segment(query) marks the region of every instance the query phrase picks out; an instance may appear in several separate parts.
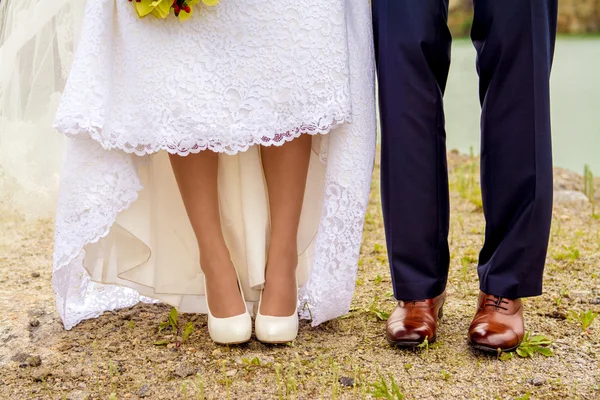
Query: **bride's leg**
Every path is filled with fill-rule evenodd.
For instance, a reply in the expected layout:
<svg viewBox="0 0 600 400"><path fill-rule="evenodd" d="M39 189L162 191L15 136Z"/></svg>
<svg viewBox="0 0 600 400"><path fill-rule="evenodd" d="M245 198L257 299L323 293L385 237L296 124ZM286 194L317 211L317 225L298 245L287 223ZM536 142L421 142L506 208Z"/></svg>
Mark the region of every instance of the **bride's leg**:
<svg viewBox="0 0 600 400"><path fill-rule="evenodd" d="M269 194L271 225L270 244L268 252L265 282L261 311L262 315L279 316L289 316L295 310L296 302L295 273L298 261L297 236L309 165L312 138L308 134L302 136L280 147L262 147L262 161Z"/></svg>
<svg viewBox="0 0 600 400"><path fill-rule="evenodd" d="M202 269L206 278L210 310L215 317L222 318L242 314L245 310L245 306L238 288L237 279L223 235L221 225L219 209L217 184L218 154L211 151L204 151L198 154L192 154L184 157L174 155L170 156L171 163L187 213L196 236L200 250Z"/></svg>

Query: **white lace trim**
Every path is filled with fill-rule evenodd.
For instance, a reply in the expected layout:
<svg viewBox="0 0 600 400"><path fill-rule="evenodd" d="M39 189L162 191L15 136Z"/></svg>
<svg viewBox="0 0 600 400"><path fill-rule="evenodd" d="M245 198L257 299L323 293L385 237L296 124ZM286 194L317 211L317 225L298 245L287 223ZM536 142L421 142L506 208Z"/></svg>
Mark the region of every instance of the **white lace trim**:
<svg viewBox="0 0 600 400"><path fill-rule="evenodd" d="M107 150L119 149L127 153L142 156L164 151L182 156L199 153L206 150L231 155L246 151L254 145L269 146L280 146L297 138L303 134L316 135L324 135L329 133L334 129L343 124L352 122L351 115L341 112L333 115L314 119L314 123L303 123L288 129L274 129L267 133L256 135L232 135L240 138L227 141L220 139L215 134L216 139L202 139L202 137L211 137L210 135L195 133L190 134L186 140L171 141L170 139L176 135L166 133L161 136L163 140L157 143L149 143L123 142L117 139L121 136L103 134L102 128L97 124L88 124L79 119L63 117L55 122L54 128L67 135L73 137L79 135L86 134L99 143ZM273 132L286 132L284 133L271 133ZM267 131L264 127L261 131ZM323 153L322 158L327 157Z"/></svg>

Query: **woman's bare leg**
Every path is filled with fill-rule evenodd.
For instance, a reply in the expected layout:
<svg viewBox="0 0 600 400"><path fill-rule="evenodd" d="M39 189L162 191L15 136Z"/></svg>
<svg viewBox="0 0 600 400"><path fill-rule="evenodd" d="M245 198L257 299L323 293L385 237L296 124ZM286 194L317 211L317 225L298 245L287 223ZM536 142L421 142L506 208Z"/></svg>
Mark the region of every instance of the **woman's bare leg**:
<svg viewBox="0 0 600 400"><path fill-rule="evenodd" d="M219 207L217 182L218 154L211 151L204 151L198 154L192 154L184 157L171 155L170 160L189 218L197 239L201 256L200 262L206 279L210 311L216 318L223 318L241 314L246 310L238 287L236 274L222 232Z"/></svg>
<svg viewBox="0 0 600 400"><path fill-rule="evenodd" d="M292 315L296 307L296 287L295 274L298 261L298 252L297 243L298 229L304 196L310 157L312 137L308 135L304 135L280 147L262 147L262 161L269 194L271 224L270 245L268 250L265 285L260 313L264 315L277 316L287 316Z"/></svg>

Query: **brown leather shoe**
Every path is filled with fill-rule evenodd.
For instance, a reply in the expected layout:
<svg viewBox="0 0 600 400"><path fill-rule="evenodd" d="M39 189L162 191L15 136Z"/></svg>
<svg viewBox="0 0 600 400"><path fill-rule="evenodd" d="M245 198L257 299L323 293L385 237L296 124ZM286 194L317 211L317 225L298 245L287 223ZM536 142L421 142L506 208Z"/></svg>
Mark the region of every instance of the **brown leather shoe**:
<svg viewBox="0 0 600 400"><path fill-rule="evenodd" d="M403 347L414 347L424 342L426 337L430 344L436 340L438 318L442 317L443 304L446 298L446 292L432 299L428 299L420 301L399 301L395 309L387 321L386 328L386 336L389 343L396 346Z"/></svg>
<svg viewBox="0 0 600 400"><path fill-rule="evenodd" d="M499 348L502 352L507 352L515 350L522 342L524 335L523 304L521 299L511 300L506 298L490 295L480 291L478 302L478 310L469 328L468 335L468 341L475 348L487 352L497 353Z"/></svg>

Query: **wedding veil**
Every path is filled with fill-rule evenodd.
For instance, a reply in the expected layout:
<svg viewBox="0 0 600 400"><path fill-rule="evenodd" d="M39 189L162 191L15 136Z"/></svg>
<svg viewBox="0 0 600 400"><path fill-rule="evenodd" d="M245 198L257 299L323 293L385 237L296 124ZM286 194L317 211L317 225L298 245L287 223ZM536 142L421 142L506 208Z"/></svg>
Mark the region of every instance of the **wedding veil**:
<svg viewBox="0 0 600 400"><path fill-rule="evenodd" d="M73 58L86 0L0 0L0 201L8 202L10 207L30 218L52 217L55 209L58 190L58 179L62 158L64 137L52 128L52 122Z"/></svg>

